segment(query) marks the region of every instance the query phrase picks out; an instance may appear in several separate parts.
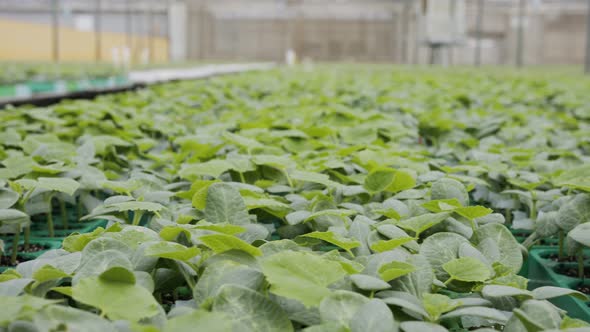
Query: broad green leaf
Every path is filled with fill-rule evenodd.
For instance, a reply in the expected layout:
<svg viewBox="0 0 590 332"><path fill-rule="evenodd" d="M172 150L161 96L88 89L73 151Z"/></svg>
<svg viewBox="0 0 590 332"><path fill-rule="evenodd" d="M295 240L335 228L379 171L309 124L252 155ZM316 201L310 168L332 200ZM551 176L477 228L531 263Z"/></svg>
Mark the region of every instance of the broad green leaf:
<svg viewBox="0 0 590 332"><path fill-rule="evenodd" d="M70 275L61 270L56 268L51 265L47 264L33 273L33 279L40 283L43 282L55 279L67 278L71 276Z"/></svg>
<svg viewBox="0 0 590 332"><path fill-rule="evenodd" d="M534 297L532 293L526 290L508 286L498 285L485 285L481 291L483 296L486 298L496 298L508 296L526 298L526 299Z"/></svg>
<svg viewBox="0 0 590 332"><path fill-rule="evenodd" d="M234 236L223 234L213 234L209 235L206 235L199 237L199 241L201 241L204 245L208 247L216 253L222 253L231 250L240 250L245 252L253 256L261 256L262 254L261 250Z"/></svg>
<svg viewBox="0 0 590 332"><path fill-rule="evenodd" d="M483 282L491 277L490 269L478 259L471 257L462 257L449 261L442 266L445 271L450 275L450 279L468 282Z"/></svg>
<svg viewBox="0 0 590 332"><path fill-rule="evenodd" d="M588 296L578 291L570 289L558 287L548 286L543 286L545 287L540 287L533 290L532 293L535 299L539 300L543 300L550 299L563 296L571 296L583 301L587 302L589 300Z"/></svg>
<svg viewBox="0 0 590 332"><path fill-rule="evenodd" d="M512 234L504 225L495 223L491 224L487 224L477 228L472 238L472 242L475 238L479 250L487 259L491 263L497 262L507 267L511 268L514 273L518 273L522 267L523 261L523 257L518 243ZM497 247L498 251L494 250L489 250L487 244L493 244Z"/></svg>
<svg viewBox="0 0 590 332"><path fill-rule="evenodd" d="M204 210L206 206L208 189L212 184L217 181L201 180L197 180L191 185L191 190L194 190L194 194L191 198L192 206L199 210Z"/></svg>
<svg viewBox="0 0 590 332"><path fill-rule="evenodd" d="M207 266L198 281L193 291L195 302L199 305L212 299L216 296L220 288L225 285L237 285L257 291L262 288L264 281L264 276L261 271L252 268L244 265L229 261L219 261Z"/></svg>
<svg viewBox="0 0 590 332"><path fill-rule="evenodd" d="M198 229L214 231L220 233L231 235L234 235L245 232L246 230L247 229L242 226L235 225L229 224L208 224L203 222L199 222L194 227L194 229Z"/></svg>
<svg viewBox="0 0 590 332"><path fill-rule="evenodd" d="M81 279L72 289L73 298L77 301L97 308L110 319L114 320L121 319L136 322L144 318L152 317L158 313L158 304L150 293L144 288L137 285L126 283L109 281L96 277Z"/></svg>
<svg viewBox="0 0 590 332"><path fill-rule="evenodd" d="M132 211L143 211L154 212L156 213L160 211L165 208L165 207L158 203L153 202L135 201L128 201L126 202L122 202L111 204L105 205L106 208L112 208L119 212Z"/></svg>
<svg viewBox="0 0 590 332"><path fill-rule="evenodd" d="M450 213L446 212L433 214L429 213L406 219L396 222L396 225L406 230L409 230L415 233L417 237L424 231L440 223L449 217Z"/></svg>
<svg viewBox="0 0 590 332"><path fill-rule="evenodd" d="M214 224L221 223L226 223L239 225L249 223L249 218L247 208L238 190L232 186L224 183L216 183L209 186L206 201L206 206L204 211L206 220Z"/></svg>
<svg viewBox="0 0 590 332"><path fill-rule="evenodd" d="M434 270L437 278L440 280L444 280L448 279L448 275L442 267L445 263L458 257L458 253L459 249L462 244L469 244L469 241L463 237L454 233L440 232L427 237L422 244L419 252L426 257Z"/></svg>
<svg viewBox="0 0 590 332"><path fill-rule="evenodd" d="M273 255L263 260L261 263L262 270L271 286L270 291L278 295L298 300L307 306L315 306L319 305L323 298L329 295L330 291L327 286L343 278L347 273L339 263L325 259L314 254L301 252L285 251Z"/></svg>
<svg viewBox="0 0 590 332"><path fill-rule="evenodd" d="M422 206L432 212L437 213L441 212L452 211L463 206L461 204L455 197L450 199L446 199L432 200L422 204Z"/></svg>
<svg viewBox="0 0 590 332"><path fill-rule="evenodd" d="M406 332L418 332L416 331L425 332L448 332L448 330L443 326L434 323L415 321L407 321L400 324L401 329Z"/></svg>
<svg viewBox="0 0 590 332"><path fill-rule="evenodd" d="M46 307L39 311L34 315L33 320L36 326L41 326L48 331L56 331L60 330L73 331L97 332L110 331L115 329L111 322L104 318L86 311L70 307L66 307L62 305L52 305Z"/></svg>
<svg viewBox="0 0 590 332"><path fill-rule="evenodd" d="M337 246L349 252L352 249L360 246L360 242L343 237L335 233L331 232L321 232L315 231L301 236L303 237L314 238L322 240Z"/></svg>
<svg viewBox="0 0 590 332"><path fill-rule="evenodd" d="M354 274L350 276L351 280L356 287L363 290L375 291L387 289L392 287L388 283L378 278L369 275L359 274Z"/></svg>
<svg viewBox="0 0 590 332"><path fill-rule="evenodd" d="M226 314L236 324L233 331L257 332L290 331L294 331L292 324L287 315L280 306L262 294L247 288L235 285L223 285L214 300L212 308L213 312L220 312Z"/></svg>
<svg viewBox="0 0 590 332"><path fill-rule="evenodd" d="M290 178L293 180L305 182L309 182L321 184L329 188L342 187L342 185L329 179L329 176L325 174L302 171L296 170L289 173Z"/></svg>
<svg viewBox="0 0 590 332"><path fill-rule="evenodd" d="M408 274L416 270L413 265L403 262L393 261L388 263L384 264L379 268L378 272L380 276L384 281L388 282L395 279Z"/></svg>
<svg viewBox="0 0 590 332"><path fill-rule="evenodd" d="M14 205L19 199L19 194L16 192L12 190L5 188L0 188L0 209L8 209Z"/></svg>
<svg viewBox="0 0 590 332"><path fill-rule="evenodd" d="M126 283L132 285L136 284L136 278L133 272L125 267L115 266L108 269L100 274L99 279L107 282Z"/></svg>
<svg viewBox="0 0 590 332"><path fill-rule="evenodd" d="M157 257L170 259L183 261L187 261L196 256L200 254L200 250L195 246L191 247L187 247L177 243L164 241L160 241L152 244L144 249L144 254L147 256Z"/></svg>
<svg viewBox="0 0 590 332"><path fill-rule="evenodd" d="M476 306L472 307L466 307L457 309L445 314L441 316L441 319L462 318L467 316L471 316L486 319L484 320L493 321L501 324L505 324L508 320L508 317L499 310L497 309L485 307L479 307Z"/></svg>
<svg viewBox="0 0 590 332"><path fill-rule="evenodd" d="M390 240L381 240L371 245L371 249L375 252L382 252L392 250L402 245L411 241L414 241L415 239L411 237L403 237L399 238L395 238Z"/></svg>
<svg viewBox="0 0 590 332"><path fill-rule="evenodd" d="M76 191L80 186L78 182L72 179L68 178L48 178L42 177L37 179L38 181L38 188L64 193L68 195L73 196Z"/></svg>
<svg viewBox="0 0 590 332"><path fill-rule="evenodd" d="M566 232L570 231L576 227L579 224L590 222L590 194L579 194L569 201L560 207L558 214L558 223L560 228Z"/></svg>
<svg viewBox="0 0 590 332"><path fill-rule="evenodd" d="M325 297L321 302L319 308L320 316L322 322L334 321L344 326L349 326L350 323L355 314L363 305L367 304L370 300L364 296L354 292L343 290L337 290Z"/></svg>
<svg viewBox="0 0 590 332"><path fill-rule="evenodd" d="M568 233L568 237L580 244L587 247L590 247L590 223L585 223L577 226L569 232Z"/></svg>
<svg viewBox="0 0 590 332"><path fill-rule="evenodd" d="M372 193L375 193L385 191L396 193L405 190L413 188L416 184L415 179L407 172L386 168L381 168L372 171L368 174L363 185L366 190Z"/></svg>
<svg viewBox="0 0 590 332"><path fill-rule="evenodd" d="M492 213L493 211L494 210L481 206L470 206L468 207L461 207L454 210L454 212L455 212L464 217L470 220L472 220L486 216Z"/></svg>
<svg viewBox="0 0 590 332"><path fill-rule="evenodd" d="M437 181L432 185L431 190L431 197L433 200L450 199L454 198L458 200L462 206L469 206L469 197L466 189L464 185L460 182L456 180L448 178L444 178Z"/></svg>
<svg viewBox="0 0 590 332"><path fill-rule="evenodd" d="M2 303L2 310L0 310L0 327L7 327L10 322L27 317L32 313L56 302L28 295L20 296L6 296L0 295L0 303Z"/></svg>
<svg viewBox="0 0 590 332"><path fill-rule="evenodd" d="M213 159L206 162L201 163L197 164L191 164L183 165L179 173L180 177L187 179L192 180L200 176L209 176L217 178L222 174L230 170L234 167L231 163L225 160L217 159Z"/></svg>
<svg viewBox="0 0 590 332"><path fill-rule="evenodd" d="M438 294L433 294L425 293L423 297L422 301L424 308L429 315L432 321L438 321L441 315L455 309L461 305L461 302L457 300L453 300L448 297L444 295Z"/></svg>
<svg viewBox="0 0 590 332"><path fill-rule="evenodd" d="M398 331L398 327L394 319L392 312L384 302L378 299L372 299L357 310L353 316L350 323L351 332L363 332L367 331L376 332L393 332Z"/></svg>
<svg viewBox="0 0 590 332"><path fill-rule="evenodd" d="M305 223L315 219L316 218L324 216L334 216L343 218L344 217L350 216L356 214L356 212L352 210L338 209L326 209L328 210L323 210L315 212L307 216L303 221Z"/></svg>
<svg viewBox="0 0 590 332"><path fill-rule="evenodd" d="M554 179L553 178L553 183L557 186L566 186L571 188L580 189L585 191L590 192L590 166L586 165L578 167L566 171L562 173Z"/></svg>
<svg viewBox="0 0 590 332"><path fill-rule="evenodd" d="M431 291L435 275L431 265L423 255L418 254L416 255L412 255L407 261L407 263L411 264L415 267L415 271L395 279L390 282L394 290L401 291L411 294L418 298L420 298L426 293Z"/></svg>
<svg viewBox="0 0 590 332"><path fill-rule="evenodd" d="M174 317L168 320L163 330L165 332L190 331L224 332L233 332L233 326L239 324L231 319L228 315L220 312L210 312L203 310L196 310L189 313Z"/></svg>

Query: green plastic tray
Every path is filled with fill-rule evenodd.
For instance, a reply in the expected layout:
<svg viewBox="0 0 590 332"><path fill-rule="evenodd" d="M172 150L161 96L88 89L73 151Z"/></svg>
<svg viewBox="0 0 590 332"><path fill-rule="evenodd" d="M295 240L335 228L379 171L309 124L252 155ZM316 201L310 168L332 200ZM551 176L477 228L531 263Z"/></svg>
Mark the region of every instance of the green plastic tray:
<svg viewBox="0 0 590 332"><path fill-rule="evenodd" d="M577 266L577 263L564 263L556 262L543 258L546 254L556 253L558 249L550 248L542 248L540 249L533 249L529 254L530 259L529 268L529 274L532 281L529 282L529 288L532 289L537 287L550 285L565 288L574 289L582 283L586 285L590 284L590 281L584 281L580 279L558 274L556 270L559 266L568 265ZM590 322L590 308L588 305L590 302L585 302L569 296L564 296L549 300L555 305L567 311L569 316L575 318ZM585 252L590 255L590 251Z"/></svg>

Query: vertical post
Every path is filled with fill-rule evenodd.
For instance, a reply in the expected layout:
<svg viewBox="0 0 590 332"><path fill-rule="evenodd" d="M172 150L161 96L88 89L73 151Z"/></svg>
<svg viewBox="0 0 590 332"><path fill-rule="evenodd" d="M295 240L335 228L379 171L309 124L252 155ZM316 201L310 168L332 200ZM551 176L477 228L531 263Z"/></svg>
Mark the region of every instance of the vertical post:
<svg viewBox="0 0 590 332"><path fill-rule="evenodd" d="M95 23L95 61L100 63L101 59L102 49L101 30L102 8L101 4L102 0L96 0Z"/></svg>
<svg viewBox="0 0 590 332"><path fill-rule="evenodd" d="M586 73L590 73L590 0L588 2L587 28L586 43L586 52L585 67L585 71Z"/></svg>
<svg viewBox="0 0 590 332"><path fill-rule="evenodd" d="M410 12L411 0L405 0L404 2L402 16L401 16L403 21L402 24L401 39L402 37L402 54L401 61L404 65L408 63L409 38Z"/></svg>
<svg viewBox="0 0 590 332"><path fill-rule="evenodd" d="M517 45L516 62L517 67L522 67L524 63L524 22L525 8L526 4L525 0L519 0L518 23Z"/></svg>
<svg viewBox="0 0 590 332"><path fill-rule="evenodd" d="M476 32L476 37L475 62L475 66L480 66L482 61L481 56L482 41L483 31L484 10L485 4L485 0L478 0L477 6L476 27L477 31Z"/></svg>
<svg viewBox="0 0 590 332"><path fill-rule="evenodd" d="M132 17L131 0L126 0L125 19L125 23L126 45L129 50L133 49L132 48Z"/></svg>
<svg viewBox="0 0 590 332"><path fill-rule="evenodd" d="M156 30L154 18L155 17L154 12L157 9L155 8L158 3L152 0L149 0L147 4L148 26L148 62L153 63L155 59L154 52L154 40L156 36Z"/></svg>
<svg viewBox="0 0 590 332"><path fill-rule="evenodd" d="M59 7L59 0L52 0L52 13L51 11L52 19L52 60L55 62L59 62L59 46L60 42L59 37L59 13L58 15Z"/></svg>

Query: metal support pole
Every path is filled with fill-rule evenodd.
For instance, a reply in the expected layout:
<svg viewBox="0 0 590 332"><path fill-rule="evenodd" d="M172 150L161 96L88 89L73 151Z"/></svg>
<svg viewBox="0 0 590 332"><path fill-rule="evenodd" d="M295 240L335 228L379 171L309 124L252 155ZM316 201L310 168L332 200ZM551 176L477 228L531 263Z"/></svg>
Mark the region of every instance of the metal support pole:
<svg viewBox="0 0 590 332"><path fill-rule="evenodd" d="M102 0L96 0L95 19L95 60L96 62L100 62L102 57L102 35L101 30L102 8L101 4Z"/></svg>
<svg viewBox="0 0 590 332"><path fill-rule="evenodd" d="M483 30L484 10L485 4L485 0L478 0L477 6L477 16L476 27L477 31L476 33L477 37L476 41L475 58L475 65L480 67L481 63L481 53Z"/></svg>
<svg viewBox="0 0 590 332"><path fill-rule="evenodd" d="M154 12L156 3L152 0L150 0L147 4L148 26L149 24L148 31L148 62L153 63L155 59L154 54L154 40L156 36L156 30L154 18L155 17Z"/></svg>
<svg viewBox="0 0 590 332"><path fill-rule="evenodd" d="M524 53L524 24L525 8L526 4L525 0L521 0L519 1L518 24L517 45L516 64L520 69L524 64L524 57L523 59Z"/></svg>
<svg viewBox="0 0 590 332"><path fill-rule="evenodd" d="M52 19L52 60L55 62L59 62L59 43L60 45L59 36L59 16L58 12L59 10L59 0L52 0L52 13L51 11Z"/></svg>
<svg viewBox="0 0 590 332"><path fill-rule="evenodd" d="M126 46L127 46L130 51L132 48L132 25L131 0L126 0L125 21Z"/></svg>
<svg viewBox="0 0 590 332"><path fill-rule="evenodd" d="M409 38L410 24L410 20L411 0L404 0L402 19L403 20L402 27L402 56L401 61L404 65L408 63Z"/></svg>
<svg viewBox="0 0 590 332"><path fill-rule="evenodd" d="M590 73L590 0L588 2L588 11L587 22L586 49L585 70L586 73Z"/></svg>

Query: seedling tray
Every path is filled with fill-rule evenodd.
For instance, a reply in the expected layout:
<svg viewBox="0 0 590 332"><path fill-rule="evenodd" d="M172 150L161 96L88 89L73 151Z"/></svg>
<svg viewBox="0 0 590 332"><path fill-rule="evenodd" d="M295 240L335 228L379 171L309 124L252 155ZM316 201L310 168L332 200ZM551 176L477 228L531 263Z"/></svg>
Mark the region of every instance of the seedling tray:
<svg viewBox="0 0 590 332"><path fill-rule="evenodd" d="M529 254L530 263L529 264L529 274L531 281L529 281L529 289L533 289L537 287L550 285L564 288L575 289L580 285L590 285L590 281L584 281L580 279L571 277L557 273L556 270L561 266L577 266L577 263L558 262L545 258L548 255L553 254L559 251L553 248L540 248L531 250ZM590 321L590 302L585 302L569 296L564 296L550 300L553 304L567 311L570 317L581 319L585 321ZM590 255L590 251L585 251L586 255Z"/></svg>

